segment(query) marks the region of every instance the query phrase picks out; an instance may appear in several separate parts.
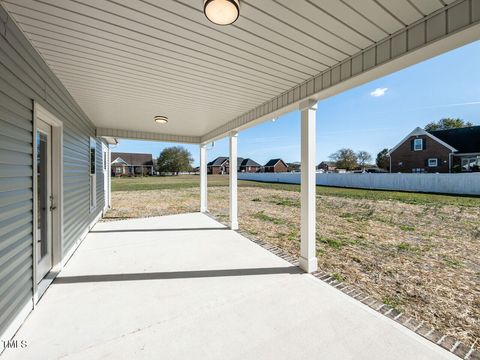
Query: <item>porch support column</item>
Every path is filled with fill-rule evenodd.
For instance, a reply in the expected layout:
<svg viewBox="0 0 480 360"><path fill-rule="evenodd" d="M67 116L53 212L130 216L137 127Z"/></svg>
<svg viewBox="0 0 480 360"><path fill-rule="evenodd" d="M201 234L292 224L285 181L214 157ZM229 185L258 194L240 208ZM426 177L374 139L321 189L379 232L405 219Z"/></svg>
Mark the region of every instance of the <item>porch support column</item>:
<svg viewBox="0 0 480 360"><path fill-rule="evenodd" d="M316 101L310 99L301 103L299 108L301 112L301 245L299 263L301 268L305 271L309 273L313 272L317 270L316 246L316 168L315 164L316 156Z"/></svg>
<svg viewBox="0 0 480 360"><path fill-rule="evenodd" d="M200 212L204 213L208 211L207 202L207 160L206 162L207 156L206 144L201 144L200 147Z"/></svg>
<svg viewBox="0 0 480 360"><path fill-rule="evenodd" d="M113 206L110 205L112 204L111 199L111 181L112 177L111 158L111 152L110 145L108 145L107 150L107 165L107 176L108 180L107 205L109 209Z"/></svg>
<svg viewBox="0 0 480 360"><path fill-rule="evenodd" d="M229 137L230 141L230 147L229 170L229 175L230 197L230 227L233 231L238 229L238 215L237 192L237 146L238 132L232 132Z"/></svg>

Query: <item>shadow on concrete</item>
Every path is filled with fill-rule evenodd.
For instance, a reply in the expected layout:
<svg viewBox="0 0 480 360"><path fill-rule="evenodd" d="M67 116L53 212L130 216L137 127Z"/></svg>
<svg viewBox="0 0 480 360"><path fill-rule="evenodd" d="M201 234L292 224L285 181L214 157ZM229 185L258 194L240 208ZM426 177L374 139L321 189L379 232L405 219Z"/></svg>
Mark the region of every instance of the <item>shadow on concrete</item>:
<svg viewBox="0 0 480 360"><path fill-rule="evenodd" d="M232 269L218 270L183 271L173 272L136 273L122 274L110 274L88 275L73 276L57 277L53 284L68 284L77 283L100 282L130 281L149 280L187 279L188 278L209 278L218 277L241 276L263 275L282 274L301 274L304 272L297 267L293 266L287 267L261 268Z"/></svg>

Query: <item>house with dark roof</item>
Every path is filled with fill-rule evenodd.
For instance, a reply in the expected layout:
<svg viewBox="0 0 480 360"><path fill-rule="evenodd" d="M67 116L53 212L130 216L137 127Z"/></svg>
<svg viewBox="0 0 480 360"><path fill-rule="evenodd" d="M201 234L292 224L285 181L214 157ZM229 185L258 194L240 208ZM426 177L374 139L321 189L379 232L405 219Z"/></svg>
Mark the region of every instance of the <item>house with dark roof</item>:
<svg viewBox="0 0 480 360"><path fill-rule="evenodd" d="M249 158L246 158L245 160L244 158L239 167L239 172L254 173L259 172L261 169L261 165L255 161Z"/></svg>
<svg viewBox="0 0 480 360"><path fill-rule="evenodd" d="M229 157L218 157L207 164L207 174L229 174ZM249 172L253 173L261 171L261 165L249 158L245 158L237 157L237 172Z"/></svg>
<svg viewBox="0 0 480 360"><path fill-rule="evenodd" d="M462 172L475 172L479 171L480 165L480 126L474 126L461 128L435 131L427 131L417 127L389 152L390 158L390 172L437 173Z"/></svg>
<svg viewBox="0 0 480 360"><path fill-rule="evenodd" d="M264 172L275 173L283 172L287 172L288 170L288 166L282 159L278 158L276 159L272 159L267 162L264 166Z"/></svg>
<svg viewBox="0 0 480 360"><path fill-rule="evenodd" d="M221 175L225 174L229 174L229 157L217 157L217 158L207 164L207 173L210 174L221 174ZM240 167L242 163L244 160L244 158L238 157L237 160L237 171L240 171Z"/></svg>
<svg viewBox="0 0 480 360"><path fill-rule="evenodd" d="M332 172L336 170L337 169L336 164L334 161L321 161L317 167L317 170L322 170L325 172Z"/></svg>
<svg viewBox="0 0 480 360"><path fill-rule="evenodd" d="M154 169L153 159L151 154L137 153L129 153L111 152L111 166L112 176L118 176L153 175Z"/></svg>

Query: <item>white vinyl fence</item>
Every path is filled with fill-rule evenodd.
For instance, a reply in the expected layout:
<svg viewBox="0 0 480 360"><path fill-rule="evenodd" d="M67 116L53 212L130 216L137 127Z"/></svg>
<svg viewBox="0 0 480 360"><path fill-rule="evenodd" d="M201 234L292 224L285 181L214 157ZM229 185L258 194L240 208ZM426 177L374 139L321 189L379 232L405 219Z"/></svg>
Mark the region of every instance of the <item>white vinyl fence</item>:
<svg viewBox="0 0 480 360"><path fill-rule="evenodd" d="M480 173L437 174L414 174L396 173L392 174L356 173L336 174L338 173L316 173L316 185L321 185L339 187L405 191L418 192L470 195L480 195ZM237 177L241 180L249 180L265 182L272 182L300 184L300 173L239 173Z"/></svg>

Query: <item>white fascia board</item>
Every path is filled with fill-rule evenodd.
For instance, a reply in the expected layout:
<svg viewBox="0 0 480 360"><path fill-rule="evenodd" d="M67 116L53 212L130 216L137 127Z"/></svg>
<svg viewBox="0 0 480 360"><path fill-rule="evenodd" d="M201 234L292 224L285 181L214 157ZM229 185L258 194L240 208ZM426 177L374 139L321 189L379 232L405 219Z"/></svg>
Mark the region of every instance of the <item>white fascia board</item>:
<svg viewBox="0 0 480 360"><path fill-rule="evenodd" d="M287 91L216 128L201 137L201 143L205 144L224 137L232 131L239 131L280 116L291 111L299 109L299 104L308 99L318 101L389 74L443 53L480 39L480 16L476 7L471 6L472 0L458 0L442 8L402 29L317 75L293 87Z"/></svg>
<svg viewBox="0 0 480 360"><path fill-rule="evenodd" d="M139 140L153 141L170 142L182 143L195 144L200 144L200 137L196 136L186 136L171 134L138 131L132 130L119 129L105 128L96 128L96 137L106 137L121 138Z"/></svg>

